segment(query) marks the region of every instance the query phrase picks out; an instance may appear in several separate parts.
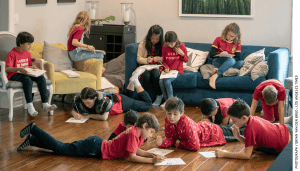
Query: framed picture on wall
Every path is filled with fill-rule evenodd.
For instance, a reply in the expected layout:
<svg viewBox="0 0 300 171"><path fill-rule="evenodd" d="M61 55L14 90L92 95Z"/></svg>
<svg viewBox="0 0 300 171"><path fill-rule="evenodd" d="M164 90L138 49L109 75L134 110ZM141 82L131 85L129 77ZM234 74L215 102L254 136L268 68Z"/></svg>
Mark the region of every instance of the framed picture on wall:
<svg viewBox="0 0 300 171"><path fill-rule="evenodd" d="M253 1L255 0L179 0L179 16L194 17L216 17L214 18L223 17L229 17L248 18L252 18L254 17L253 10L254 12L253 6L254 8Z"/></svg>
<svg viewBox="0 0 300 171"><path fill-rule="evenodd" d="M47 0L26 0L26 5L31 4L46 4L47 2Z"/></svg>
<svg viewBox="0 0 300 171"><path fill-rule="evenodd" d="M63 3L72 2L76 2L76 0L57 0L58 3Z"/></svg>

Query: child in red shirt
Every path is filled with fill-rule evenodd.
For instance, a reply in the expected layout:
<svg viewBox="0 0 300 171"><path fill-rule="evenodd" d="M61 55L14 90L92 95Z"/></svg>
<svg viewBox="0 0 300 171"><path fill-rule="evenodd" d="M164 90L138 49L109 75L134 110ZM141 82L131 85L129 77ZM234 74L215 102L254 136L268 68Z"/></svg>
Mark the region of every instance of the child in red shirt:
<svg viewBox="0 0 300 171"><path fill-rule="evenodd" d="M95 48L91 45L84 44L80 42L84 33L86 34L90 32L91 20L90 22L89 15L84 11L82 11L77 14L75 21L69 30L68 35L69 39L68 40L68 49L70 58L74 61L80 61L91 58L96 58L103 59L103 53L99 53L95 52ZM81 50L86 50L84 51Z"/></svg>
<svg viewBox="0 0 300 171"><path fill-rule="evenodd" d="M218 125L225 126L229 124L230 120L229 116L227 115L227 111L229 107L233 104L235 100L231 98L223 98L219 99L205 98L200 104L201 111L204 116L203 122L205 120L209 121Z"/></svg>
<svg viewBox="0 0 300 171"><path fill-rule="evenodd" d="M164 72L168 73L171 70L177 70L179 74L183 75L183 62L187 63L188 59L187 52L185 45L179 41L179 40L176 33L172 31L168 31L165 35L165 41L167 43L163 46L162 50L162 54L163 60L162 58L162 63L164 66ZM164 79L160 79L159 84L164 96L165 100L166 100L171 97L173 97L173 89L171 83L177 78L166 78ZM160 106L164 107L164 104Z"/></svg>
<svg viewBox="0 0 300 171"><path fill-rule="evenodd" d="M34 41L34 37L30 33L26 32L20 32L17 36L16 40L17 46L10 51L7 56L6 62L6 66L7 78L14 81L21 81L22 85L24 91L28 112L31 116L35 116L39 113L35 109L32 102L33 102L32 85L34 80L37 84L41 97L43 109L46 112L53 110L57 108L55 104L51 105L48 102L48 97L46 85L46 78L42 75L38 77L34 77L27 75L26 68L30 68L37 69L37 67L31 63L31 55L29 51L31 47L32 42Z"/></svg>
<svg viewBox="0 0 300 171"><path fill-rule="evenodd" d="M131 110L127 112L126 112L124 116L124 121L120 122L117 127L114 131L110 136L108 139L109 140L111 140L117 136L121 133L135 125L136 122L140 115L138 112Z"/></svg>
<svg viewBox="0 0 300 171"><path fill-rule="evenodd" d="M269 121L274 121L279 119L279 124L284 124L284 102L286 98L285 88L279 80L275 79L271 79L265 81L261 83L257 86L253 95L253 100L251 106L251 116L254 116L255 111L257 107L258 101L261 100L262 107L263 111L263 118Z"/></svg>
<svg viewBox="0 0 300 171"><path fill-rule="evenodd" d="M33 122L20 131L20 137L22 138L26 135L28 135L25 141L19 146L17 150L19 151L28 146L34 146L46 149L52 150L54 153L63 155L83 157L95 157L101 159L111 159L126 158L130 157L133 162L151 163L155 163L162 162L166 157L159 155L155 155L149 152L143 150L139 148L143 143L146 138L152 137L154 133L158 131L159 125L157 118L151 114L147 113L140 116L135 125L120 134L112 140L108 141L96 136L89 137L85 140L81 140L70 143L63 143L57 140L47 133L39 128Z"/></svg>
<svg viewBox="0 0 300 171"><path fill-rule="evenodd" d="M216 67L213 71L213 75L209 78L209 85L214 89L216 89L216 84L215 86L216 79L224 73L227 69L231 68L231 67L240 69L243 66L244 62L243 60L239 60L241 52L241 35L239 26L235 23L230 23L232 24L227 25L223 31L221 37L217 37L213 43L211 48L210 57L213 58L212 64L215 68ZM223 53L235 55L235 56L231 58L229 57L217 57L214 55L221 54L219 53Z"/></svg>
<svg viewBox="0 0 300 171"><path fill-rule="evenodd" d="M233 124L232 129L234 136L241 142L245 145L245 149L240 152L228 152L220 150L216 150L216 157L224 157L242 159L248 159L251 157L253 149L264 151L270 153L270 152L274 154L279 154L292 139L292 127L282 124L273 124L266 120L259 117L250 115L250 106L244 101L239 99L231 105L228 110L228 114L232 120ZM239 128L245 126L244 136L239 135Z"/></svg>
<svg viewBox="0 0 300 171"><path fill-rule="evenodd" d="M165 108L166 112L165 123L165 133L166 139L162 140L162 139L159 135L156 139L156 145L162 148L166 148L174 145L178 139L180 142L176 144L176 148L183 148L192 151L198 151L202 147L208 147L212 146L223 145L227 142L236 141L237 139L233 136L232 132L228 126L221 126L205 121L201 121L196 123L191 119L184 114L184 104L181 99L175 97L167 99ZM243 130L239 132L243 135Z"/></svg>

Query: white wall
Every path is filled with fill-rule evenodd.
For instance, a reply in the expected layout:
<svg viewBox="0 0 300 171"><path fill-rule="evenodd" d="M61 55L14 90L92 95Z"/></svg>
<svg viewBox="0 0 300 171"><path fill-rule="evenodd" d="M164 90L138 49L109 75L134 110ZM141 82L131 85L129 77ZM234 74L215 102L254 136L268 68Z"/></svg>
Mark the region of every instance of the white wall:
<svg viewBox="0 0 300 171"><path fill-rule="evenodd" d="M99 18L105 18L113 14L117 19L111 24L121 24L121 7L120 3L132 2L137 16L137 41L140 42L145 36L148 30L151 25L158 24L162 26L165 32L171 30L175 31L178 35L181 41L188 42L193 42L212 43L215 38L220 35L224 27L231 22L236 22L240 26L242 34L242 44L247 45L277 46L291 48L291 14L292 2L289 0L254 0L254 18L250 19L230 18L203 18L179 17L178 6L180 0L99 0ZM19 1L15 0L15 13L19 13L20 19L20 24L15 25L15 34L24 30L31 32L35 37L35 43L41 43L45 40L51 43L56 42L67 43L67 33L70 26L74 20L76 15L79 11L84 10L84 4L85 0L79 0L75 3L58 4L56 0L48 0L48 3L44 5L25 5L25 0Z"/></svg>
<svg viewBox="0 0 300 171"><path fill-rule="evenodd" d="M8 21L9 16L8 13L9 13L8 8L9 10L9 5L8 0L1 0L0 3L0 23L1 21L0 27L0 31L8 31L9 28L8 23L9 19Z"/></svg>

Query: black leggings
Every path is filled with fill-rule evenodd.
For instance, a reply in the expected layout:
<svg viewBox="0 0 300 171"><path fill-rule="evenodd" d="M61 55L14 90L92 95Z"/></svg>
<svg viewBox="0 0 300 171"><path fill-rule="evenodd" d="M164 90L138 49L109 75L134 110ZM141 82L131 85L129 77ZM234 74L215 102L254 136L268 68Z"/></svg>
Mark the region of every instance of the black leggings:
<svg viewBox="0 0 300 171"><path fill-rule="evenodd" d="M163 94L162 93L162 92L159 85L159 79L160 75L158 71L155 69L153 70L151 70L151 72L147 70L143 73L140 79L141 84L144 89L144 90L148 92L149 86L149 85L153 84L154 88L154 92L155 96Z"/></svg>
<svg viewBox="0 0 300 171"><path fill-rule="evenodd" d="M23 88L25 96L26 101L27 103L31 103L33 101L32 88L33 82L34 80L37 84L40 94L42 102L43 103L47 103L48 101L48 97L46 85L46 80L44 76L43 75L38 77L33 77L26 75L18 73L15 73L10 79L10 80L15 81L19 81L23 84Z"/></svg>

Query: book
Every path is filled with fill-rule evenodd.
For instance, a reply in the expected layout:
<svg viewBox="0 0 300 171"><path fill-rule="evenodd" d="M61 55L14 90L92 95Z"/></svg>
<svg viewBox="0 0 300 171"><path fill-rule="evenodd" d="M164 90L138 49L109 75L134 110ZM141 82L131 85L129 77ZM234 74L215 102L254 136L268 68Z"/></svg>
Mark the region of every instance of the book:
<svg viewBox="0 0 300 171"><path fill-rule="evenodd" d="M177 70L171 70L167 73L163 71L160 76L160 79L171 78L177 78L178 72Z"/></svg>
<svg viewBox="0 0 300 171"><path fill-rule="evenodd" d="M68 76L70 78L77 78L81 76L77 73L71 70L61 70L61 72Z"/></svg>
<svg viewBox="0 0 300 171"><path fill-rule="evenodd" d="M114 88L114 85L108 81L105 77L101 77L101 89Z"/></svg>
<svg viewBox="0 0 300 171"><path fill-rule="evenodd" d="M185 165L186 163L180 158L168 158L163 161L164 162L159 163L155 163L155 166L171 165Z"/></svg>
<svg viewBox="0 0 300 171"><path fill-rule="evenodd" d="M230 54L226 53L221 53L214 56L215 57L234 57L235 55Z"/></svg>
<svg viewBox="0 0 300 171"><path fill-rule="evenodd" d="M155 154L162 155L163 155L163 156L168 154L174 151L175 150L170 150L158 148L153 148L147 151Z"/></svg>
<svg viewBox="0 0 300 171"><path fill-rule="evenodd" d="M26 73L30 76L34 77L38 77L44 74L46 71L44 70L39 69L25 68L25 70L29 73Z"/></svg>
<svg viewBox="0 0 300 171"><path fill-rule="evenodd" d="M141 68L145 68L146 70L150 70L157 69L161 66L163 65L143 65L139 67Z"/></svg>
<svg viewBox="0 0 300 171"><path fill-rule="evenodd" d="M89 49L77 48L76 49L78 54L80 51L86 51L91 52ZM103 53L103 55L106 55L106 52L102 50L96 50L94 51L95 55L97 53Z"/></svg>

